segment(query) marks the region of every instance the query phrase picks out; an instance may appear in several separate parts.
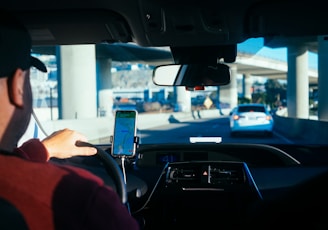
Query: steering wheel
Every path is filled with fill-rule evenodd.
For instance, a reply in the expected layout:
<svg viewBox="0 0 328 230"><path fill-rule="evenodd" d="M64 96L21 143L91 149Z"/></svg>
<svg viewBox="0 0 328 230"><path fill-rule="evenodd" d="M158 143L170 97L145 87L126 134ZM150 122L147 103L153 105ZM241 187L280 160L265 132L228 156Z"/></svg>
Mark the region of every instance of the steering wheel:
<svg viewBox="0 0 328 230"><path fill-rule="evenodd" d="M99 147L87 142L78 141L76 144L77 146L92 147L96 148L97 152L96 156L102 161L107 172L113 180L116 187L116 190L118 194L121 199L121 202L126 205L127 203L127 196L128 198L126 186L124 179L124 176L122 170L112 156L109 155L109 154Z"/></svg>

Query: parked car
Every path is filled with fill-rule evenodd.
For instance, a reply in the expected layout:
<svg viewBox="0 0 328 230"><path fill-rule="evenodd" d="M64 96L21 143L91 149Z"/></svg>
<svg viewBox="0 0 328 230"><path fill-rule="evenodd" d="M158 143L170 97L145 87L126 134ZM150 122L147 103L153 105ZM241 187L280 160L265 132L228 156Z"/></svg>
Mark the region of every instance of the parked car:
<svg viewBox="0 0 328 230"><path fill-rule="evenodd" d="M274 121L272 116L264 104L253 104L239 104L236 108L232 110L230 117L230 125L231 135L234 136L241 133L258 133L267 135L271 136L273 131Z"/></svg>

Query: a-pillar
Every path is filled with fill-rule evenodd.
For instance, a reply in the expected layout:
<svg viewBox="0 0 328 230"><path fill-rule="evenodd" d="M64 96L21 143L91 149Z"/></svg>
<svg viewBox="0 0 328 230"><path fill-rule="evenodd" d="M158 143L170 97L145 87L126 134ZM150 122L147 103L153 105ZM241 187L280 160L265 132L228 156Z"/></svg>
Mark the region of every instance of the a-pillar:
<svg viewBox="0 0 328 230"><path fill-rule="evenodd" d="M327 67L328 59L328 45L327 36L319 36L318 39L318 119L324 121L328 121L328 90L327 86L328 82L328 65Z"/></svg>
<svg viewBox="0 0 328 230"><path fill-rule="evenodd" d="M288 48L288 63L287 86L287 105L288 117L308 119L309 117L309 86L308 63L308 50L306 46L302 46L290 45Z"/></svg>
<svg viewBox="0 0 328 230"><path fill-rule="evenodd" d="M94 118L97 116L96 83L96 64L95 45L80 45L78 46L60 46L57 50L57 63L59 83L59 94L63 98L59 98L59 119Z"/></svg>

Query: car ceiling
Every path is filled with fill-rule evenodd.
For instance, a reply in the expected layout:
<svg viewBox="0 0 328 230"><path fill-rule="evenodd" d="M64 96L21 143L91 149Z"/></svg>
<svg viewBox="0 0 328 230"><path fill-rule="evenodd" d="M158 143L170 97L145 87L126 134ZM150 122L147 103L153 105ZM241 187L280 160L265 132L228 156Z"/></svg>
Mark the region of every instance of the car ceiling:
<svg viewBox="0 0 328 230"><path fill-rule="evenodd" d="M85 44L123 42L134 42L144 47L157 46L166 46L175 47L180 50L184 48L206 46L209 51L213 47L230 47L253 37L266 37L266 44L275 48L290 42L295 42L294 37L305 36L304 40L310 44L316 40L315 36L328 34L328 20L326 16L326 9L323 1L314 0L309 2L291 1L227 0L228 1L216 0L189 1L183 0L128 0L122 1L100 0L85 1L71 0L58 0L54 1L34 0L30 1L10 0L1 3L2 8L12 11L26 24L32 36L33 44L41 46L47 45ZM227 62L234 62L233 58L229 57ZM227 49L233 53L235 49ZM298 38L298 42L304 42ZM323 24L327 24L324 28Z"/></svg>

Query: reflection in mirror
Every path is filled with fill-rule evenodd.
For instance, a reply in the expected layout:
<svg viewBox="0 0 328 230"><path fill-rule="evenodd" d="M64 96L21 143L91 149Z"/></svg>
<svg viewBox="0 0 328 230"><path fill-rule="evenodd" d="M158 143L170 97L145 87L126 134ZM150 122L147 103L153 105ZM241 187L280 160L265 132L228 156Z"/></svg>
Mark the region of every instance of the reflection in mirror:
<svg viewBox="0 0 328 230"><path fill-rule="evenodd" d="M197 64L179 65L174 64L168 65L164 65L156 67L153 72L153 80L154 84L162 86L186 86L190 88L198 86L216 86L225 85L230 83L230 67L224 64L219 63L216 65Z"/></svg>
<svg viewBox="0 0 328 230"><path fill-rule="evenodd" d="M153 80L154 84L162 86L173 86L175 83L176 78L180 68L180 65L176 65L172 64L174 65L165 65L156 67L153 73Z"/></svg>

